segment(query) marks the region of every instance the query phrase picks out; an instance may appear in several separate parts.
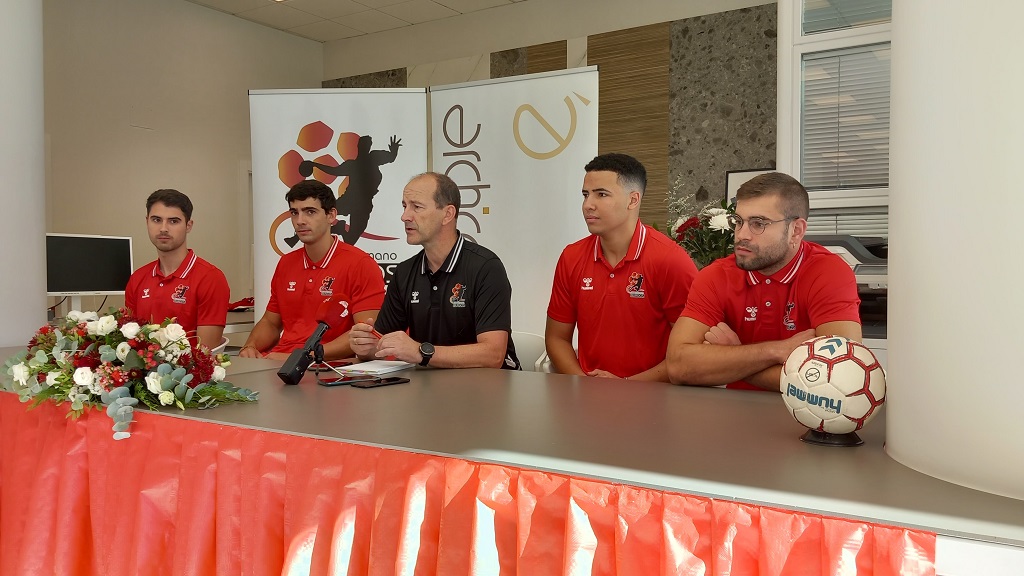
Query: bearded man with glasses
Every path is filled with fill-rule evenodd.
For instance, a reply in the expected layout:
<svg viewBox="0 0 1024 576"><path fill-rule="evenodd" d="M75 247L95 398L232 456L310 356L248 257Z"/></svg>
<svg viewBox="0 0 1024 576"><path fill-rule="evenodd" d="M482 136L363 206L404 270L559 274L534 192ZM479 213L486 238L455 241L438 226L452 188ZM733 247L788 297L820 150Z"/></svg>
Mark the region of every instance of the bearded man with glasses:
<svg viewBox="0 0 1024 576"><path fill-rule="evenodd" d="M848 264L824 247L804 240L810 203L805 188L793 177L773 171L753 178L738 189L736 212L728 219L735 236L734 255L717 260L699 272L690 289L686 307L673 328L668 345L667 366L672 383L703 386L725 385L729 388L780 392L781 366L800 343L815 336L836 335L859 341L862 337L859 310L860 303L854 273Z"/></svg>

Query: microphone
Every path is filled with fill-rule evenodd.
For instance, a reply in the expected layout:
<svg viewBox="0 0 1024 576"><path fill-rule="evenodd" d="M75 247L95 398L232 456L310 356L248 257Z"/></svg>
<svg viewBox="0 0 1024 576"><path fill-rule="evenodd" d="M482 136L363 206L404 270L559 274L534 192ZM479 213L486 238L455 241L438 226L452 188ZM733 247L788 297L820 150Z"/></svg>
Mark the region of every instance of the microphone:
<svg viewBox="0 0 1024 576"><path fill-rule="evenodd" d="M317 326L302 348L298 348L293 351L277 373L280 379L287 385L297 385L312 362L314 354L317 350L325 333L333 327L341 325L349 317L348 298L343 295L325 299L318 308L316 314ZM318 361L322 359L322 347L318 355Z"/></svg>

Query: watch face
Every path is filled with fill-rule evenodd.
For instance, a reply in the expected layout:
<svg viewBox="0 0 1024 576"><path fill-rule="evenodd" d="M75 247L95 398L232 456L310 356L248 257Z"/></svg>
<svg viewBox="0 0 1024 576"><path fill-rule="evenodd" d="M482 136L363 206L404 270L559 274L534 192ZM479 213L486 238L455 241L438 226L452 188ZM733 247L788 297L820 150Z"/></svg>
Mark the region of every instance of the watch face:
<svg viewBox="0 0 1024 576"><path fill-rule="evenodd" d="M434 352L434 346L429 343L425 342L420 345L419 349L422 355L432 355Z"/></svg>

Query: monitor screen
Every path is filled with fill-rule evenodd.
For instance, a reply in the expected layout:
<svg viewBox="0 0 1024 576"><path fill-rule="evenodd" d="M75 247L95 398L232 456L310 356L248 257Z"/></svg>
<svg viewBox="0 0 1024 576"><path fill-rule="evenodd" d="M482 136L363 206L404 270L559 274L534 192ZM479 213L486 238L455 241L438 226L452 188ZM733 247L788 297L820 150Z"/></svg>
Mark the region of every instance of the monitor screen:
<svg viewBox="0 0 1024 576"><path fill-rule="evenodd" d="M131 237L123 237L59 234L47 233L46 238L47 296L68 296L98 294L122 294L133 270Z"/></svg>

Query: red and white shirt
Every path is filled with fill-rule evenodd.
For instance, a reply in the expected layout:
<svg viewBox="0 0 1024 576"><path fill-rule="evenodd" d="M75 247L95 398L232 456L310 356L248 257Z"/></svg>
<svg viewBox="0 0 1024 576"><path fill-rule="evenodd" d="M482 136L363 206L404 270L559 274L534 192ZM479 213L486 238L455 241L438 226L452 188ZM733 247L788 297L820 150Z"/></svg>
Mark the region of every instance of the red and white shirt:
<svg viewBox="0 0 1024 576"><path fill-rule="evenodd" d="M198 326L225 326L230 290L225 276L218 268L199 257L190 249L181 265L172 273L165 276L161 272L159 260L141 267L132 274L125 289L125 306L137 317L148 322L160 323L169 318L174 318L188 333L194 333ZM206 343L214 347L220 343Z"/></svg>
<svg viewBox="0 0 1024 576"><path fill-rule="evenodd" d="M700 271L692 286L683 315L709 326L724 322L736 333L743 345L785 339L803 330L812 329L829 322L840 321L860 322L859 309L860 302L854 273L848 264L839 257L820 245L804 241L795 257L784 268L769 276L753 271L742 270L736 264L734 255L719 259ZM759 389L744 382L731 383L728 388Z"/></svg>
<svg viewBox="0 0 1024 576"><path fill-rule="evenodd" d="M665 359L668 339L673 324L684 308L690 287L697 273L696 267L686 252L668 237L638 221L625 258L613 267L605 260L599 236L591 235L566 247L558 260L547 314L552 320L579 326L579 362L584 372L601 369L621 377L628 377L652 368Z"/></svg>
<svg viewBox="0 0 1024 576"><path fill-rule="evenodd" d="M279 314L282 320L283 331L277 345L270 351L288 353L303 345L318 325L316 317L319 306L326 298L341 297L348 302L349 316L341 323L330 328L321 341L329 342L350 330L353 324L352 315L367 310L379 310L384 299L384 284L381 269L371 257L360 249L343 242L335 235L334 242L322 260L318 262L311 261L303 248L288 253L281 257L271 281L271 295L266 310Z"/></svg>

